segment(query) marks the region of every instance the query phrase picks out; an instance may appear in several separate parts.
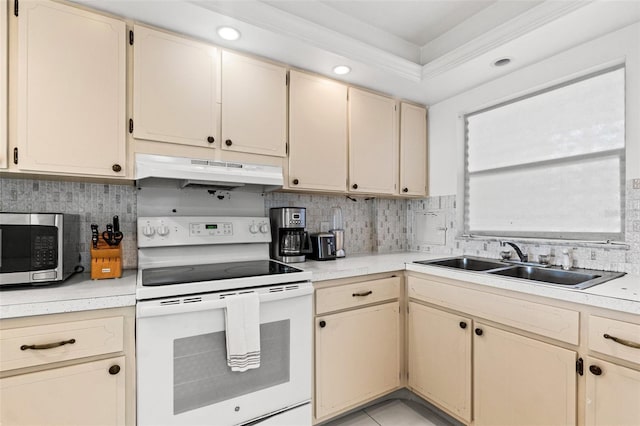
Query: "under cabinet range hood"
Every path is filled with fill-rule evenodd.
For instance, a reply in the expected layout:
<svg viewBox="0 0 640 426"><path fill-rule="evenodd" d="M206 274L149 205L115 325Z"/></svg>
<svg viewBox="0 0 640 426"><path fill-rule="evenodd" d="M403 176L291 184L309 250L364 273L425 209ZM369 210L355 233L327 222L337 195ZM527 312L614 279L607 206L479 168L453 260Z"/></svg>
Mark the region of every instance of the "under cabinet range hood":
<svg viewBox="0 0 640 426"><path fill-rule="evenodd" d="M180 188L193 187L208 187L229 190L239 190L255 192L270 192L281 188L283 184L283 172L282 167L277 166L241 163L146 154L135 154L135 178L138 185L173 182Z"/></svg>

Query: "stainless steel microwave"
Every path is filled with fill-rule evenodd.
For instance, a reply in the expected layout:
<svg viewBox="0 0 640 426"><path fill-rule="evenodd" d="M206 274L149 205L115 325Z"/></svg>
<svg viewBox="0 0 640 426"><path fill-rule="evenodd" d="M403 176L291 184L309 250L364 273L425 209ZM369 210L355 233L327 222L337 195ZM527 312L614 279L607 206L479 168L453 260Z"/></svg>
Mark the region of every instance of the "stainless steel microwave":
<svg viewBox="0 0 640 426"><path fill-rule="evenodd" d="M38 213L0 213L0 285L31 284L42 284L62 281L69 277L80 262L79 239L79 216L68 214Z"/></svg>

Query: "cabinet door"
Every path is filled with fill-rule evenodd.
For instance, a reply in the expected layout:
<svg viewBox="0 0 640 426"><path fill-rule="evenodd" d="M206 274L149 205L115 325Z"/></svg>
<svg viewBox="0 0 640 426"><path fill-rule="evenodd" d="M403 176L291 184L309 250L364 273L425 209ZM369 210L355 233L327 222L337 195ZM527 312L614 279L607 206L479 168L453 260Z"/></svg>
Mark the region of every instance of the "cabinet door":
<svg viewBox="0 0 640 426"><path fill-rule="evenodd" d="M18 168L24 170L124 177L125 173L125 70L125 22L54 2L22 0L20 4L18 23L18 48L17 143L19 150Z"/></svg>
<svg viewBox="0 0 640 426"><path fill-rule="evenodd" d="M421 305L409 301L408 338L409 386L415 391L468 422L471 422L471 358L472 320L464 317Z"/></svg>
<svg viewBox="0 0 640 426"><path fill-rule="evenodd" d="M405 103L400 103L400 194L405 195L411 195L426 196L427 142L426 109Z"/></svg>
<svg viewBox="0 0 640 426"><path fill-rule="evenodd" d="M386 304L318 317L316 319L316 347L315 410L316 418L320 418L358 404L389 391L399 386L399 306L398 301Z"/></svg>
<svg viewBox="0 0 640 426"><path fill-rule="evenodd" d="M114 358L16 376L0 379L0 424L14 425L125 425L125 357ZM119 371L114 375L113 366L119 366Z"/></svg>
<svg viewBox="0 0 640 426"><path fill-rule="evenodd" d="M586 372L586 413L585 422L587 426L605 425L609 426L620 425L640 425L640 371L634 370L592 358L588 358Z"/></svg>
<svg viewBox="0 0 640 426"><path fill-rule="evenodd" d="M7 40L8 32L7 12L8 2L4 0L0 2L0 168L6 168L8 165L8 151L7 116L7 77L8 73L7 64Z"/></svg>
<svg viewBox="0 0 640 426"><path fill-rule="evenodd" d="M233 151L285 157L286 153L286 68L226 51L222 51L222 148Z"/></svg>
<svg viewBox="0 0 640 426"><path fill-rule="evenodd" d="M577 376L575 364L577 357L576 352L481 324L476 324L474 331L474 409L475 425L510 425L574 425L576 421L576 392Z"/></svg>
<svg viewBox="0 0 640 426"><path fill-rule="evenodd" d="M396 103L393 99L349 87L349 191L356 193L397 194L398 147Z"/></svg>
<svg viewBox="0 0 640 426"><path fill-rule="evenodd" d="M304 189L338 191L346 191L347 169L347 87L334 81L290 70L289 150L289 177L288 186L293 189Z"/></svg>
<svg viewBox="0 0 640 426"><path fill-rule="evenodd" d="M139 26L135 26L133 99L134 103L134 137L143 139L206 147L212 147L218 144L219 107L217 101L217 49L211 46L173 35Z"/></svg>

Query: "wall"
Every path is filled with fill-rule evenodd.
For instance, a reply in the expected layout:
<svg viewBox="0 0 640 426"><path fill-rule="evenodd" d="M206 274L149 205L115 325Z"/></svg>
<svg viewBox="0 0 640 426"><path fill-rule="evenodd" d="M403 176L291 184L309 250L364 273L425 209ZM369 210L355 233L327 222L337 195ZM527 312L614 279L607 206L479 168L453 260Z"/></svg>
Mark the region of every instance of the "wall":
<svg viewBox="0 0 640 426"><path fill-rule="evenodd" d="M406 250L407 228L406 201L397 199L384 199L356 197L350 199L343 195L332 196L274 192L265 195L265 215L269 215L269 209L273 207L305 207L307 218L307 231L312 232L328 231L332 224L331 207L337 206L342 209L345 232L345 249L347 256L357 254L372 253L383 253Z"/></svg>
<svg viewBox="0 0 640 426"><path fill-rule="evenodd" d="M2 177L0 181L0 212L24 212L69 213L80 215L80 249L82 257L82 264L88 272L90 268L90 256L91 234L90 224L95 223L99 225L100 231L104 231L106 224L111 222L114 215L118 215L124 236L123 243L123 268L137 268L136 222L137 214L136 190L133 185L115 185L88 183L6 178Z"/></svg>

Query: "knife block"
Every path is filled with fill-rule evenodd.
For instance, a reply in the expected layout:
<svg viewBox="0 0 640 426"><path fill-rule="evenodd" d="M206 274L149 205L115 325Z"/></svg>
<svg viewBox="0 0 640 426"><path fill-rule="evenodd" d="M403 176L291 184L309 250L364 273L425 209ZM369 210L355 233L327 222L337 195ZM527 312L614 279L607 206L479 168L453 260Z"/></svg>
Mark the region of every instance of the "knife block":
<svg viewBox="0 0 640 426"><path fill-rule="evenodd" d="M91 257L91 279L103 279L120 278L122 275L122 245L115 246L117 247L109 246L105 241L99 240L97 248L94 248L92 244L90 249Z"/></svg>

